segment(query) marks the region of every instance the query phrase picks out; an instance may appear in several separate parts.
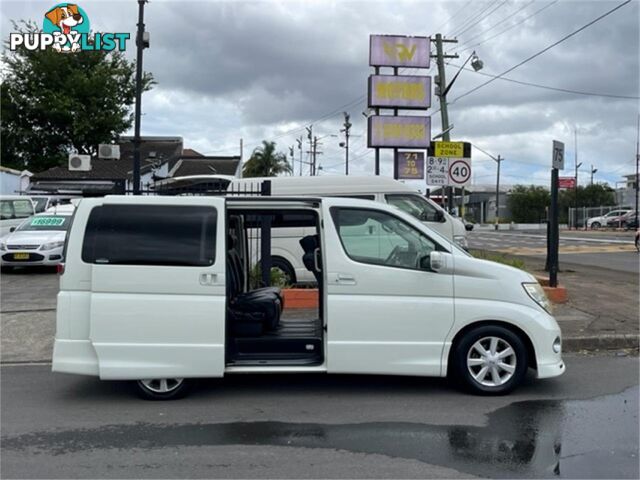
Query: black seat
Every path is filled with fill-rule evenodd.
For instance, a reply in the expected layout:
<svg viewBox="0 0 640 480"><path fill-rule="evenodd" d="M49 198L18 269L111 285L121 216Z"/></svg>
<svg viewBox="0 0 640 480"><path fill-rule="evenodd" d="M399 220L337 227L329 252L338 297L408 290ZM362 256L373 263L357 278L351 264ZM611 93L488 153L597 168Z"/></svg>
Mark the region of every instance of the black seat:
<svg viewBox="0 0 640 480"><path fill-rule="evenodd" d="M232 333L239 336L250 336L261 335L265 332L274 330L278 326L283 306L281 289L268 287L247 292L243 292L245 283L245 278L241 260L235 248L228 251L226 262L227 270L227 279L228 313Z"/></svg>
<svg viewBox="0 0 640 480"><path fill-rule="evenodd" d="M301 238L299 242L304 252L303 259L303 263L307 269L313 273L319 285L321 282L321 272L316 269L316 264L314 256L316 255L315 251L320 248L318 233Z"/></svg>

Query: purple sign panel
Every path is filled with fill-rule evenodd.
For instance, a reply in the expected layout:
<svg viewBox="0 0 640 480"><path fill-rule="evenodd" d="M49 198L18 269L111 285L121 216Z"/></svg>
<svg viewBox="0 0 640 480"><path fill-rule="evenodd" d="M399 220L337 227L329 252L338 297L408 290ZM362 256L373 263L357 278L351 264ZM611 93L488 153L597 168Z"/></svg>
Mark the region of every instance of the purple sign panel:
<svg viewBox="0 0 640 480"><path fill-rule="evenodd" d="M429 68L430 64L430 37L424 37L400 36L388 35L370 35L370 58L369 62L370 66L410 67L417 68Z"/></svg>
<svg viewBox="0 0 640 480"><path fill-rule="evenodd" d="M398 179L403 180L412 180L416 179L420 180L424 179L425 163L424 152L414 152L406 151L404 152L397 152L396 162L397 164Z"/></svg>
<svg viewBox="0 0 640 480"><path fill-rule="evenodd" d="M369 78L369 97L368 107L374 107L391 108L398 107L404 109L416 109L427 110L431 105L431 77L425 76L404 76L382 75L371 75Z"/></svg>
<svg viewBox="0 0 640 480"><path fill-rule="evenodd" d="M429 116L372 116L368 118L368 147L373 148L414 148L425 149L429 147L431 136L431 120Z"/></svg>

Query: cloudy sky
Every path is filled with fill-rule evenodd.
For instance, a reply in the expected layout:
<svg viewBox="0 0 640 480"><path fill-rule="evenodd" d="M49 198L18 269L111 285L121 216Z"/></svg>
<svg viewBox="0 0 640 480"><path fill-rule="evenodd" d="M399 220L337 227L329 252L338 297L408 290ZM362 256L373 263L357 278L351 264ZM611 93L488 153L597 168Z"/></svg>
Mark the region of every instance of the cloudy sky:
<svg viewBox="0 0 640 480"><path fill-rule="evenodd" d="M621 4L623 0L574 1L570 0L350 1L172 1L152 0L146 7L145 22L151 35L151 48L144 52L144 69L153 73L159 85L143 96L143 135L183 136L185 145L206 154L237 155L243 137L246 157L263 139L274 140L284 153L312 123L315 134L322 137L321 174L341 174L344 170L344 150L337 145L344 111L350 112L353 123L350 166L352 173L373 174L373 152L367 148L364 112L367 77L373 71L368 65L369 34L434 35L438 33L460 40L446 49L461 56L446 68L449 80L474 49L485 64L482 72L463 71L448 95L452 140L467 140L489 152L503 157L501 179L505 184L531 183L548 184L552 138L566 142L567 169L560 174L570 176L574 163L574 133L577 129L578 161L583 163L579 182L589 181L591 164L598 169L594 179L614 184L635 170L636 133L639 110L639 4L636 0L504 76L508 79L540 85L530 86L499 79L457 100L461 95L512 67ZM135 32L137 17L136 0L103 1L85 0L77 3L88 13L93 31ZM39 22L55 2L1 0L2 36L5 40L11 30L10 19L32 19ZM495 183L495 162L474 148L473 155L474 184ZM383 175L392 175L391 150L381 153ZM441 131L439 113L433 115L432 135ZM129 41L127 56L135 58L134 43ZM435 68L414 73L435 75ZM434 99L433 112L440 107Z"/></svg>

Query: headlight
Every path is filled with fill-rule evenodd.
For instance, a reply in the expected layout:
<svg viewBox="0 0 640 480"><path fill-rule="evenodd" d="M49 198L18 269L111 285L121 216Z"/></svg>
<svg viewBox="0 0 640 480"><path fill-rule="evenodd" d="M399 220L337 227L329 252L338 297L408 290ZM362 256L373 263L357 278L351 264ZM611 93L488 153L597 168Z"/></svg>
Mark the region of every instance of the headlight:
<svg viewBox="0 0 640 480"><path fill-rule="evenodd" d="M537 283L524 283L522 284L529 297L533 300L546 311L549 313L552 313L552 306L543 289L540 284L536 282Z"/></svg>
<svg viewBox="0 0 640 480"><path fill-rule="evenodd" d="M456 244L465 250L468 249L468 244L467 239L465 235L454 235L453 239Z"/></svg>
<svg viewBox="0 0 640 480"><path fill-rule="evenodd" d="M60 241L56 242L52 242L48 243L42 245L41 250L51 250L57 248L63 247L64 245L64 241Z"/></svg>
<svg viewBox="0 0 640 480"><path fill-rule="evenodd" d="M560 337L556 337L552 346L554 352L556 353L560 353L562 348L561 347L561 341Z"/></svg>
<svg viewBox="0 0 640 480"><path fill-rule="evenodd" d="M7 250L7 247L5 242L0 242L0 250Z"/></svg>

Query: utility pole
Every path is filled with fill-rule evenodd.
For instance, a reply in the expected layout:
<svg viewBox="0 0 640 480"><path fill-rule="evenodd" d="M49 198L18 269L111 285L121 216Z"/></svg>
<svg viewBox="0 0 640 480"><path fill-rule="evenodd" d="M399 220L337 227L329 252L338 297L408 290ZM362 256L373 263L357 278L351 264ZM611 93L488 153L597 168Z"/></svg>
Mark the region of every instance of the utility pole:
<svg viewBox="0 0 640 480"><path fill-rule="evenodd" d="M636 229L640 231L640 225L638 225L638 194L640 191L640 115L638 115L638 132L636 140Z"/></svg>
<svg viewBox="0 0 640 480"><path fill-rule="evenodd" d="M448 108L446 96L451 85L447 86L445 74L445 65L444 60L448 58L458 58L458 54L452 55L445 55L443 49L443 43L457 43L457 39L443 39L442 35L438 33L435 38L436 50L436 59L438 71L438 76L436 83L438 86L435 93L439 96L440 105L442 128L443 133L442 138L445 141L450 141L450 133L448 113ZM447 186L448 210L451 211L453 207L452 188Z"/></svg>
<svg viewBox="0 0 640 480"><path fill-rule="evenodd" d="M309 152L308 152L310 156L309 159L310 171L310 175L313 175L312 171L313 167L313 135L312 133L313 125L308 126L310 127L306 127L308 142L309 140Z"/></svg>
<svg viewBox="0 0 640 480"><path fill-rule="evenodd" d="M349 120L350 120L350 116L347 112L343 112L345 120L343 124L345 128L340 131L345 133L345 175L349 176L349 145L350 129L352 125Z"/></svg>
<svg viewBox="0 0 640 480"><path fill-rule="evenodd" d="M317 136L314 136L313 142L312 155L312 176L316 176L317 174L317 155L321 155L322 153L323 152L318 152L318 146L320 145L318 141L319 140Z"/></svg>
<svg viewBox="0 0 640 480"><path fill-rule="evenodd" d="M590 181L590 185L593 185L594 174L597 173L598 169L595 169L592 163L591 167L591 171L590 172L591 176Z"/></svg>
<svg viewBox="0 0 640 480"><path fill-rule="evenodd" d="M499 202L500 192L499 188L500 184L500 167L501 163L504 159L499 155L498 155L496 160L497 164L497 174L496 191L495 220L495 230L498 230L499 226Z"/></svg>
<svg viewBox="0 0 640 480"><path fill-rule="evenodd" d="M136 66L135 89L134 137L133 142L134 149L133 156L133 195L140 195L140 149L141 139L140 137L141 119L142 74L143 54L144 47L148 45L148 40L145 40L144 7L146 0L138 0L139 10L136 41L137 49Z"/></svg>
<svg viewBox="0 0 640 480"><path fill-rule="evenodd" d="M300 161L299 170L299 176L302 176L302 168L303 162L302 158L303 152L302 153L303 138L301 134L300 138L296 139L297 144L299 152L299 163Z"/></svg>
<svg viewBox="0 0 640 480"><path fill-rule="evenodd" d="M577 220L578 198L578 170L583 163L578 163L578 154L577 131L577 126L574 129L574 148L575 178L574 197L575 206L574 204L573 227L577 230Z"/></svg>
<svg viewBox="0 0 640 480"><path fill-rule="evenodd" d="M289 149L291 161L291 175L293 175L295 166L294 161L294 146L290 146Z"/></svg>

